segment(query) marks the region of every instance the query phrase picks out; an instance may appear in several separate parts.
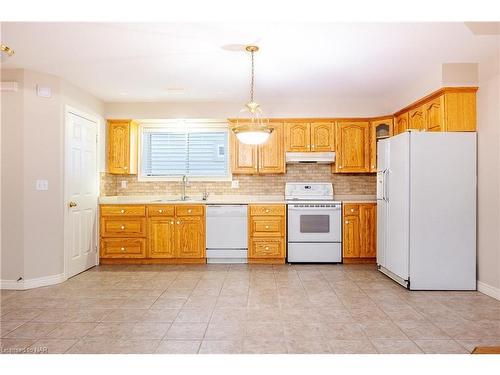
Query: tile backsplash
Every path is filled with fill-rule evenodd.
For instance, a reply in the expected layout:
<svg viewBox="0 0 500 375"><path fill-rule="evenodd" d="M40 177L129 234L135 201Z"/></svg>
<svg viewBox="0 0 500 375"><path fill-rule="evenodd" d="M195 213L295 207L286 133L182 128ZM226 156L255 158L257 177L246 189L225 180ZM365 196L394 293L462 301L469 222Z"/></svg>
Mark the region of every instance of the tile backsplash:
<svg viewBox="0 0 500 375"><path fill-rule="evenodd" d="M205 190L211 194L252 195L284 195L285 183L290 181L316 181L320 182L331 181L334 186L334 194L339 195L374 195L376 191L376 174L331 174L331 165L308 165L292 164L287 166L287 174L263 175L233 175L233 180L239 180L239 188L231 188L231 181L210 182L202 181L190 181L185 192L192 195L202 194ZM101 173L101 196L126 195L176 195L181 193L181 182L155 181L148 182L138 181L136 175L124 176ZM127 188L121 188L121 181L127 181Z"/></svg>

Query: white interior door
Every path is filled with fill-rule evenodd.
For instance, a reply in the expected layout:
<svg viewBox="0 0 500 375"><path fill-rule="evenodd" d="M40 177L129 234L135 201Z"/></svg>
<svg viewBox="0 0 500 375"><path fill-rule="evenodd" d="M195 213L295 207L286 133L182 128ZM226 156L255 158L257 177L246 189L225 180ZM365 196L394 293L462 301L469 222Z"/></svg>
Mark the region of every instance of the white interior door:
<svg viewBox="0 0 500 375"><path fill-rule="evenodd" d="M97 260L97 201L98 197L97 178L97 123L93 121L70 112L67 116L66 135L66 164L65 179L66 193L65 208L66 212L65 219L65 226L66 276L71 277L95 265Z"/></svg>

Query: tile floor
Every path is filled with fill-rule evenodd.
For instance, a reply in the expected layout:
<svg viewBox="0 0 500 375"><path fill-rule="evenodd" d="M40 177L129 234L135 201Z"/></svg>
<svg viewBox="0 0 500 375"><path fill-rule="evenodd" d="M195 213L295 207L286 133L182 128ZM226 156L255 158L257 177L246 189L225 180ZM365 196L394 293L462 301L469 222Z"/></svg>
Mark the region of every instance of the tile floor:
<svg viewBox="0 0 500 375"><path fill-rule="evenodd" d="M25 291L1 291L1 352L60 353L451 353L469 353L477 345L500 345L500 302L477 292L410 292L378 272L373 265L302 265L264 266L230 265L174 266L153 265L149 266L103 266L94 268L58 285Z"/></svg>

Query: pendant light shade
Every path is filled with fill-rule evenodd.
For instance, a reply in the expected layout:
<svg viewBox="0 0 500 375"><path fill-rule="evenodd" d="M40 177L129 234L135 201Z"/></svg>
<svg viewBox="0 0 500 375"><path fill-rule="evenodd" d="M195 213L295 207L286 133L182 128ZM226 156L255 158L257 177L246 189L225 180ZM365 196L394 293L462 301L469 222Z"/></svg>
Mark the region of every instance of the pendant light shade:
<svg viewBox="0 0 500 375"><path fill-rule="evenodd" d="M236 119L236 124L232 129L239 141L245 144L256 145L266 143L273 130L269 125L269 120L265 118L259 104L254 101L254 52L258 51L258 46L247 46L245 50L251 53L251 61L252 67L251 82L250 101L240 110Z"/></svg>

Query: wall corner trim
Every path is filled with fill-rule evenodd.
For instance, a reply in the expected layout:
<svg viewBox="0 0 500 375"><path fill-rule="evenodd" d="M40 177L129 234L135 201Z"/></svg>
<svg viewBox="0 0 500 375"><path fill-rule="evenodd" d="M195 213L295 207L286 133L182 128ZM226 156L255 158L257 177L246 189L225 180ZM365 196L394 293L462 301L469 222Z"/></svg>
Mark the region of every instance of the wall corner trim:
<svg viewBox="0 0 500 375"><path fill-rule="evenodd" d="M498 300L500 300L500 288L496 288L480 281L478 281L477 284L477 290L482 293Z"/></svg>
<svg viewBox="0 0 500 375"><path fill-rule="evenodd" d="M36 278L23 280L19 282L15 280L0 280L0 289L11 290L24 290L47 286L51 285L58 284L65 281L66 277L62 274L54 275Z"/></svg>

